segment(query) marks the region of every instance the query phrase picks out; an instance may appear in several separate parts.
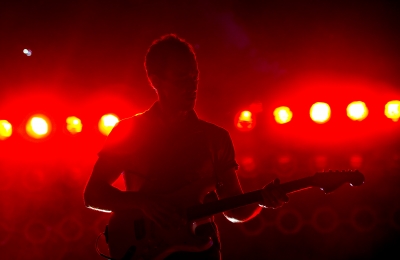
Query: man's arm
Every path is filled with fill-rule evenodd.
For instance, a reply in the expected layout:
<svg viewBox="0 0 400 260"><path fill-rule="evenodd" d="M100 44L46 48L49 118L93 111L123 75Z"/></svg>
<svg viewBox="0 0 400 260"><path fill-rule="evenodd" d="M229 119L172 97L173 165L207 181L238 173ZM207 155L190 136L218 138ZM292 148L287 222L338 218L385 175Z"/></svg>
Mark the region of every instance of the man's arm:
<svg viewBox="0 0 400 260"><path fill-rule="evenodd" d="M100 157L95 164L91 175L84 192L84 201L86 206L93 209L103 211L118 211L136 208L140 208L141 195L136 192L124 192L112 186L112 185L119 177L123 170L121 166L112 159Z"/></svg>
<svg viewBox="0 0 400 260"><path fill-rule="evenodd" d="M264 201L261 208L258 204L252 204L234 209L227 211L223 213L226 218L230 221L235 223L248 221L258 215L261 211L262 207L276 208L282 206L284 202L287 202L288 198L286 194L282 193L279 189L279 180L277 179L264 187L263 191L263 195ZM220 199L230 197L237 195L243 194L243 192L234 167L219 176L221 177L220 182L221 182L216 191L218 196Z"/></svg>
<svg viewBox="0 0 400 260"><path fill-rule="evenodd" d="M137 209L141 210L147 217L162 227L170 228L179 226L183 220L181 216L179 216L175 208L164 198L158 195L140 192L128 191L122 191L112 186L122 172L123 170L118 162L111 159L100 157L95 164L92 174L86 186L84 193L84 199L85 205L89 208L101 211L110 212L116 212Z"/></svg>

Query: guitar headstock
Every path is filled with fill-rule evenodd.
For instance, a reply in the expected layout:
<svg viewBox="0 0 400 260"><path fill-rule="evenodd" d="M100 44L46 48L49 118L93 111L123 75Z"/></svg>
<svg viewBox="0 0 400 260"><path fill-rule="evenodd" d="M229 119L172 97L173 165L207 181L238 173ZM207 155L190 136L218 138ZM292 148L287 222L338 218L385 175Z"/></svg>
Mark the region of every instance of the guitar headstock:
<svg viewBox="0 0 400 260"><path fill-rule="evenodd" d="M336 170L337 171L328 170L330 171L317 172L313 177L313 186L321 188L325 193L329 193L335 190L345 183L350 183L351 186L359 186L363 184L365 180L365 178L363 174L357 170L340 170L342 171Z"/></svg>

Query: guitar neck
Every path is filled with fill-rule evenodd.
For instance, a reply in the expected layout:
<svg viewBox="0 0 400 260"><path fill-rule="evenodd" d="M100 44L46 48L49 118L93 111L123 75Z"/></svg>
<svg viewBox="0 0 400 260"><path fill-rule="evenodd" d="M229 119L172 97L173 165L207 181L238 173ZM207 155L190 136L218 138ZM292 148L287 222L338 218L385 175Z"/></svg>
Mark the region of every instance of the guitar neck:
<svg viewBox="0 0 400 260"><path fill-rule="evenodd" d="M187 210L187 218L192 221L198 219L208 217L229 210L243 206L254 203L259 203L263 201L262 194L262 189L257 190L232 197L221 199L217 201L199 205L192 207ZM308 177L300 179L281 184L282 191L286 193L290 193L309 188L313 186L313 177Z"/></svg>

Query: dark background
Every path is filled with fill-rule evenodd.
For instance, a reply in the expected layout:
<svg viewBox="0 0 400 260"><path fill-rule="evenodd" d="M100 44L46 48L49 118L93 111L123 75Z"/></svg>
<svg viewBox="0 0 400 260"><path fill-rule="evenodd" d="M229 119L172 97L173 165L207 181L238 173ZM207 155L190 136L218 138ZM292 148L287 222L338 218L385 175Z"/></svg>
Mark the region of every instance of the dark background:
<svg viewBox="0 0 400 260"><path fill-rule="evenodd" d="M264 210L256 219L244 224L231 224L221 216L215 216L221 231L223 259L399 259L400 206L398 201L400 178L399 124L389 120L382 115L385 102L400 98L400 36L399 9L396 1L283 1L170 1L154 0L84 1L44 0L40 1L4 1L0 3L0 119L6 119L14 125L13 137L0 142L0 251L3 259L98 259L94 247L95 239L107 222L108 215L83 208L82 192L104 138L97 130L97 122L104 113L114 112L121 118L146 110L157 99L154 91L149 87L143 67L144 55L152 41L167 33L174 33L190 42L195 47L200 69L199 97L195 108L199 116L230 131L241 167L238 173L245 191L255 190L278 176L283 182L311 175L322 169L358 169L366 175L366 183L360 187L343 186L328 196L316 188L291 195L291 202L278 210ZM53 123L54 135L43 141L33 141L24 135L24 124L29 116L39 112L48 115ZM316 101L328 102L332 109L332 118L327 124L317 125L309 120L308 109ZM345 109L349 102L362 99L369 107L369 117L361 122L352 122L346 118ZM256 128L249 132L242 132L235 128L234 117L243 109L252 109L257 120ZM276 125L272 113L274 108L281 105L290 106L294 114L293 121L285 125ZM65 117L73 114L81 118L84 125L82 134L71 136L64 131ZM30 57L22 53L24 47L33 51ZM104 241L100 240L101 249L105 252Z"/></svg>

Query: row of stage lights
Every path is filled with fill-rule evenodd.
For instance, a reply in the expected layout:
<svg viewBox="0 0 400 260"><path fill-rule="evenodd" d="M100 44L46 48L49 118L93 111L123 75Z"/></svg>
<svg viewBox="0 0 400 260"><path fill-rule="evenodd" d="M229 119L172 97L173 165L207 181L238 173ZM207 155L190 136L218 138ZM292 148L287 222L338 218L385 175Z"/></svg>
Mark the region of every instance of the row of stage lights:
<svg viewBox="0 0 400 260"><path fill-rule="evenodd" d="M27 134L31 137L37 139L41 139L47 137L50 133L52 128L51 125L51 121L45 115L39 114L31 117L27 122L25 128ZM101 133L105 135L108 135L119 120L117 116L113 114L107 114L102 116L98 123L98 128ZM66 129L72 134L76 134L82 132L82 123L80 119L74 116L71 116L66 119ZM11 136L13 132L12 125L6 120L0 120L0 140L4 140Z"/></svg>
<svg viewBox="0 0 400 260"><path fill-rule="evenodd" d="M34 115L27 121L25 129L28 135L35 139L39 139L47 137L51 131L51 121L44 115ZM330 107L327 103L317 102L312 105L310 109L310 116L313 121L319 124L325 123L330 120L331 111ZM363 121L368 115L368 109L365 103L361 101L355 101L348 105L347 110L347 114L349 118L355 121ZM245 110L240 112L236 118L236 127L241 130L250 130L255 127L252 111ZM115 114L106 114L99 119L98 127L100 132L105 135L108 135L119 119ZM285 124L291 121L293 114L289 107L282 106L275 109L273 113L276 121L279 124ZM385 115L390 119L397 122L400 117L400 101L394 100L387 103L385 107ZM82 123L80 119L74 116L71 116L66 119L66 129L72 134L76 134L82 132ZM12 135L12 125L6 120L0 120L0 140L6 139Z"/></svg>
<svg viewBox="0 0 400 260"><path fill-rule="evenodd" d="M331 111L330 107L327 103L321 102L316 102L311 106L310 111L310 117L315 123L322 124L328 122L331 116ZM360 101L354 101L348 105L346 111L349 118L354 121L361 121L365 119L368 115L368 108L364 102ZM236 127L241 130L250 130L254 127L253 112L246 110L241 112L240 112L236 118ZM386 117L396 122L400 119L400 101L398 100L388 101L385 106L384 113ZM278 124L284 124L288 123L292 120L293 114L289 107L285 106L282 106L275 109L273 113L275 120Z"/></svg>

